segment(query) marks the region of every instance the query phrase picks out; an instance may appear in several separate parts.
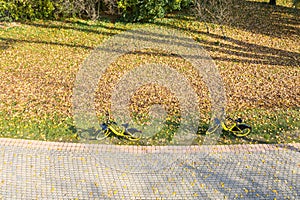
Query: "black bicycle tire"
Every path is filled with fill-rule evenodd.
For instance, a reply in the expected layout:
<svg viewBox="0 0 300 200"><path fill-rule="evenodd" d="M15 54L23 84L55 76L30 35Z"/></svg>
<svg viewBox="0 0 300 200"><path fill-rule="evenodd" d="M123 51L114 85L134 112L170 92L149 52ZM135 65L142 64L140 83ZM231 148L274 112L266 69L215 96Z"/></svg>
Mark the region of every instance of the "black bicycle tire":
<svg viewBox="0 0 300 200"><path fill-rule="evenodd" d="M238 124L237 127L241 130L239 131L231 131L235 136L240 137L244 137L250 134L251 130L251 127L249 125L245 124ZM242 126L243 126L243 128L239 128ZM243 132L242 133L242 134L239 133ZM245 131L246 129L246 133Z"/></svg>
<svg viewBox="0 0 300 200"><path fill-rule="evenodd" d="M91 134L87 131L82 131L78 133L79 138L82 139L90 139L90 138L85 136L84 133L88 133L88 136Z"/></svg>
<svg viewBox="0 0 300 200"><path fill-rule="evenodd" d="M206 135L213 134L215 131L216 133L216 129L217 131L220 126L220 124L218 124L214 126L209 128L206 132Z"/></svg>
<svg viewBox="0 0 300 200"><path fill-rule="evenodd" d="M96 136L96 140L100 141L106 139L110 134L109 135L108 131L107 129L105 133L105 131L100 131ZM104 136L100 138L99 139L99 135L102 133L104 133Z"/></svg>

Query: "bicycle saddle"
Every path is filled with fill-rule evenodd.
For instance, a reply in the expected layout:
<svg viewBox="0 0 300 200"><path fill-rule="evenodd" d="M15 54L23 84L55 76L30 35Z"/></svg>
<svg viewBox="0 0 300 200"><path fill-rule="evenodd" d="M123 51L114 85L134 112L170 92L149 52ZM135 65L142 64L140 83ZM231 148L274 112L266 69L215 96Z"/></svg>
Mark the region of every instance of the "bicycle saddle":
<svg viewBox="0 0 300 200"><path fill-rule="evenodd" d="M243 120L241 118L237 118L235 121L235 122L240 123L242 123Z"/></svg>

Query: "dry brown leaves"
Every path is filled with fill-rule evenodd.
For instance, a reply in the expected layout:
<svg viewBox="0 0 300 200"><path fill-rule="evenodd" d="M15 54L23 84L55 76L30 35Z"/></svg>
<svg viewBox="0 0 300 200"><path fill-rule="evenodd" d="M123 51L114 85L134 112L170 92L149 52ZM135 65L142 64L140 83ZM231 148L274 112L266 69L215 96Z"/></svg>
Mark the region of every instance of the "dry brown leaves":
<svg viewBox="0 0 300 200"><path fill-rule="evenodd" d="M210 103L208 90L200 76L190 64L182 58L171 53L159 50L147 49L142 51L129 53L123 56L116 62L111 65L99 82L99 86L96 95L96 109L99 115L110 108L111 94L113 89L123 75L130 70L143 64L150 63L154 63L163 64L175 69L182 73L189 80L198 97L199 105L199 111L203 120L207 120L209 117ZM177 113L179 109L178 101L172 92L168 90L169 89L158 85L146 85L139 89L131 98L130 110L137 114L147 113L151 105L156 104L162 104L170 113Z"/></svg>

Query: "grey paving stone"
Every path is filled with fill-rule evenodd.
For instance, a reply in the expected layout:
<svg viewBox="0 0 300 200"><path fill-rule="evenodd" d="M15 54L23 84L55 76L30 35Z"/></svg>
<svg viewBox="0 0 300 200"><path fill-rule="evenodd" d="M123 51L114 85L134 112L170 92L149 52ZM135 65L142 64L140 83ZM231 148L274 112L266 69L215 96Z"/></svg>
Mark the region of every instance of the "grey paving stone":
<svg viewBox="0 0 300 200"><path fill-rule="evenodd" d="M153 165L156 163L146 162L148 156L162 156L165 152L165 159L162 164L168 163L169 151L147 149L147 153L137 147L116 147L112 146L62 143L6 139L1 138L0 143L0 198L5 199L148 199L255 199L300 199L300 144L276 145L243 145L221 146L202 146L185 149L178 160L154 171L148 166L141 166L141 164ZM127 170L125 166L127 161L129 167L134 167L135 171ZM120 148L116 151L106 151L114 148ZM176 154L181 152L173 150Z"/></svg>

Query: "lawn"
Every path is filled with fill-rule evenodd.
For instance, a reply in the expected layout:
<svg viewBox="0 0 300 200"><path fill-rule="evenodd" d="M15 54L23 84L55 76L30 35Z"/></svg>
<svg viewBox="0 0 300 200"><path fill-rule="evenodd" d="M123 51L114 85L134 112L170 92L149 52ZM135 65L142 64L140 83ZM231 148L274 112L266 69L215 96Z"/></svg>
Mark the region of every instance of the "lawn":
<svg viewBox="0 0 300 200"><path fill-rule="evenodd" d="M62 21L38 21L11 23L2 23L0 29L0 131L1 137L6 137L54 141L77 142L78 139L72 116L72 91L78 70L89 54L106 39L130 29L137 28L163 26L176 29L185 33L203 46L214 60L220 72L225 86L227 103L226 113L233 118L239 117L252 126L252 134L244 138L236 138L224 131L219 141L220 144L244 143L275 143L300 142L300 11L292 8L290 4L282 0L276 8L260 1L240 1L236 19L233 23L223 24L226 31L226 38L222 37L218 24L209 23L210 32L208 33L203 22L197 19L191 12L185 11L170 14L162 19L158 19L151 23L143 24L122 23L106 17L93 21L74 19L69 19ZM99 118L109 104L110 92L112 87L124 72L119 69L128 69L144 62L156 62L168 64L176 69L184 65L184 72L191 82L199 98L200 112L202 117L199 129L199 137L203 136L209 122L210 102L206 86L198 75L194 73L189 64L180 57L164 52L152 49L141 54L134 52L122 57L110 66L109 70L99 82L96 98L97 111ZM169 94L164 89L148 86L139 91L144 95L138 95L133 98L132 111L142 113L147 107L140 106L141 99L147 106L154 102L166 104L172 111L176 110L176 103L168 98Z"/></svg>

